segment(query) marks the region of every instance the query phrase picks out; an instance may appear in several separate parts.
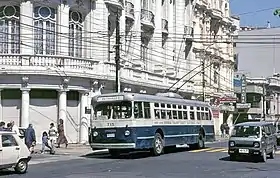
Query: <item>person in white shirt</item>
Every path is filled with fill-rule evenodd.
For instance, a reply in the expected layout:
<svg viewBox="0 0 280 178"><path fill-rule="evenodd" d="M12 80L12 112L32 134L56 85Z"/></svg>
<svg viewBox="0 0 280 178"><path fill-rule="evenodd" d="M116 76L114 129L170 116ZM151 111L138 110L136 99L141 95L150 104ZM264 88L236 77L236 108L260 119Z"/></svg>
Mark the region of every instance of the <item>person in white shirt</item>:
<svg viewBox="0 0 280 178"><path fill-rule="evenodd" d="M12 132L14 132L18 135L20 135L19 128L15 125L14 121L9 122L11 123Z"/></svg>
<svg viewBox="0 0 280 178"><path fill-rule="evenodd" d="M50 125L49 134L50 145L53 151L54 151L54 144L57 138L57 129L54 124L55 123L51 123Z"/></svg>

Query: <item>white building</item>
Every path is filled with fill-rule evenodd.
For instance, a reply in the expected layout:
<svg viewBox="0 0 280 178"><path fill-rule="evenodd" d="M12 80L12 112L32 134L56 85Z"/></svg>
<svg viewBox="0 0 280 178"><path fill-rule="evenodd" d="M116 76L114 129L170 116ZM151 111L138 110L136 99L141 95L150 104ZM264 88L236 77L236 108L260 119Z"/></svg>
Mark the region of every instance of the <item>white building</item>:
<svg viewBox="0 0 280 178"><path fill-rule="evenodd" d="M199 72L202 66L198 67L205 58L205 84L206 97L232 91L233 65L233 49L232 36L236 27L229 15L228 0L175 0L67 0L40 0L26 1L16 0L10 1L1 0L0 5L0 68L0 87L1 91L0 120L7 122L13 120L22 127L27 127L29 123L33 123L39 141L43 131L48 129L51 122L56 123L58 119L64 119L66 134L70 142L85 142L87 138L87 128L89 121L89 114L85 114L86 107L90 108L90 97L99 92L100 86L104 84L103 93L114 92L115 68L114 56L116 17L119 12L121 35L121 88L139 92L155 93L169 88L176 81L193 68L197 67L197 70L193 71L174 87L174 90L181 85L180 94L200 96L202 92L202 76ZM199 73L195 77L191 77L196 73ZM211 62L211 67L206 66Z"/></svg>

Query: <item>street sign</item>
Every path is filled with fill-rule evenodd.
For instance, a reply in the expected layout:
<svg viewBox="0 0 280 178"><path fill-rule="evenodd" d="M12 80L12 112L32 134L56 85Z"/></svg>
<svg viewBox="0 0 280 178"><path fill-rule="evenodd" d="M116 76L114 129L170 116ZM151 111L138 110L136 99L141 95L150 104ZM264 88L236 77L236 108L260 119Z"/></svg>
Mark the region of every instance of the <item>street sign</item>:
<svg viewBox="0 0 280 178"><path fill-rule="evenodd" d="M246 95L247 94L246 89L247 86L246 77L245 75L242 75L241 80L241 103L246 103L247 100Z"/></svg>
<svg viewBox="0 0 280 178"><path fill-rule="evenodd" d="M251 108L251 103L236 103L236 108L239 109L247 109Z"/></svg>

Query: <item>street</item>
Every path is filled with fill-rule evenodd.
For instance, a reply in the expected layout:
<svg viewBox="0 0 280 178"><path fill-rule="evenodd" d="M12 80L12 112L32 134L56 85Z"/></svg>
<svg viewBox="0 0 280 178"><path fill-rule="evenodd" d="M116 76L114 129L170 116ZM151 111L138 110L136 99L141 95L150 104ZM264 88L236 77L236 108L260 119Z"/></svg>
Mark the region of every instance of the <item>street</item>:
<svg viewBox="0 0 280 178"><path fill-rule="evenodd" d="M30 164L28 173L24 175L17 175L10 171L2 171L0 177L5 177L14 178L18 177L39 178L47 177L58 178L105 178L109 177L120 178L131 178L135 177L139 178L143 177L166 178L184 178L206 178L215 178L219 177L234 178L278 178L280 173L280 157L279 150L275 160L268 159L267 163L256 163L243 161L237 162L232 162L228 160L226 149L226 143L216 143L212 144L208 144L206 149L202 150L191 150L181 149L173 151L170 151L163 155L158 157L153 157L148 154L150 153L134 153L129 155L125 155L118 159L111 159L107 153L89 155L81 157L66 155L39 155L33 158Z"/></svg>

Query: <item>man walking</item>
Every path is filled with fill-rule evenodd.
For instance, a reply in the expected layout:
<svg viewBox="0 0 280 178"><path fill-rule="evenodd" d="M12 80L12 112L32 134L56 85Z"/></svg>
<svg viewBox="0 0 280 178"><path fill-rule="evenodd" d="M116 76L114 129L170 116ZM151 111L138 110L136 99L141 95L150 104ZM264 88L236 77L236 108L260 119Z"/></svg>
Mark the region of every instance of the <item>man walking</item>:
<svg viewBox="0 0 280 178"><path fill-rule="evenodd" d="M25 143L29 150L31 150L32 153L32 148L35 146L36 142L35 130L33 128L32 124L29 124L29 125L25 133Z"/></svg>

